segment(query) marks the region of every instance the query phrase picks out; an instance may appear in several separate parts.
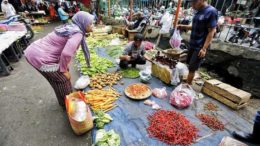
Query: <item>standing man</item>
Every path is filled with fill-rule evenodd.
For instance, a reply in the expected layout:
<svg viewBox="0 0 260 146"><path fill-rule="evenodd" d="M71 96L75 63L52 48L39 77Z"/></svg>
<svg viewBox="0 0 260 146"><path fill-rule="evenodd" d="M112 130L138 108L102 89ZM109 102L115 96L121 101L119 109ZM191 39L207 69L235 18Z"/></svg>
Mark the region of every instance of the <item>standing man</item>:
<svg viewBox="0 0 260 146"><path fill-rule="evenodd" d="M142 65L146 64L146 61L144 57L145 52L145 48L143 43L142 42L144 38L142 34L136 34L134 37L134 42L131 42L127 44L123 53L119 58L120 58L120 62L119 64L120 68L124 69L128 67L129 64L131 64L133 68L135 68L137 64L142 64Z"/></svg>
<svg viewBox="0 0 260 146"><path fill-rule="evenodd" d="M188 76L187 81L188 84L192 84L192 83L195 73L198 69L202 63L205 57L207 51L213 38L214 34L216 31L217 24L218 18L217 10L213 7L209 5L208 6L207 0L186 0L192 3L191 4L192 8L196 11L193 18L192 22L192 26L188 25L179 25L178 28L181 29L191 30L190 42L190 46L187 58L187 62L189 65L189 72Z"/></svg>
<svg viewBox="0 0 260 146"><path fill-rule="evenodd" d="M12 16L16 15L16 11L13 6L13 5L8 2L8 0L3 0L1 5L1 9L4 14L4 17L7 18L11 17Z"/></svg>

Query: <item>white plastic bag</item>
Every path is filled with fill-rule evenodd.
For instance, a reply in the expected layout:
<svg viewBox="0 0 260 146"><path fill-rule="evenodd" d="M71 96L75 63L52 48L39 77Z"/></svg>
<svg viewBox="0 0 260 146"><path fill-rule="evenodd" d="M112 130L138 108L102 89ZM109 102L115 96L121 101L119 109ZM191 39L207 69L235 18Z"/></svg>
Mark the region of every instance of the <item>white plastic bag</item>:
<svg viewBox="0 0 260 146"><path fill-rule="evenodd" d="M153 96L157 97L158 98L166 98L167 96L166 88L164 87L162 88L154 88L152 91Z"/></svg>
<svg viewBox="0 0 260 146"><path fill-rule="evenodd" d="M160 34L164 34L169 33L170 29L172 25L173 24L168 22L172 22L173 16L174 15L172 15L168 12L166 12L161 19L160 22L162 25L162 27L160 31Z"/></svg>
<svg viewBox="0 0 260 146"><path fill-rule="evenodd" d="M180 35L179 30L175 29L173 34L169 42L172 48L179 48L181 44L181 41L182 39Z"/></svg>
<svg viewBox="0 0 260 146"><path fill-rule="evenodd" d="M152 78L151 73L151 68L150 67L146 67L144 70L140 71L140 74L139 72L141 82L148 83L146 82L150 82L148 81Z"/></svg>
<svg viewBox="0 0 260 146"><path fill-rule="evenodd" d="M109 44L109 46L113 46L120 45L120 39L118 38L116 38L112 40Z"/></svg>
<svg viewBox="0 0 260 146"><path fill-rule="evenodd" d="M177 68L174 68L172 71L171 84L173 85L177 85L180 81L179 72Z"/></svg>
<svg viewBox="0 0 260 146"><path fill-rule="evenodd" d="M89 76L81 76L75 83L74 88L77 89L84 89L90 84L90 80Z"/></svg>
<svg viewBox="0 0 260 146"><path fill-rule="evenodd" d="M172 92L170 96L170 104L171 104L176 107L181 109L184 108L185 108L192 104L194 98L196 98L196 94L195 92L190 85L186 84L181 84L175 88Z"/></svg>
<svg viewBox="0 0 260 146"><path fill-rule="evenodd" d="M180 76L183 78L187 78L189 71L187 65L183 64L185 63L178 62L176 66L177 69L179 73L179 77Z"/></svg>

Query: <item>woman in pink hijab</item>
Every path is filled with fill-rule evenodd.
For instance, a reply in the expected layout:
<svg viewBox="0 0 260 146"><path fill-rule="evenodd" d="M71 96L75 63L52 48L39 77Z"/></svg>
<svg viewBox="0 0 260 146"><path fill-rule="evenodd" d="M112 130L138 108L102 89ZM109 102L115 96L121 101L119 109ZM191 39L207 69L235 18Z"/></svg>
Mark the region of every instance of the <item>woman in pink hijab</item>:
<svg viewBox="0 0 260 146"><path fill-rule="evenodd" d="M88 48L85 39L85 34L92 31L92 24L94 17L90 14L86 12L81 11L73 15L72 22L55 28L55 30L43 38L38 40L30 45L25 51L25 56L28 62L44 76L49 82L54 90L58 100L60 106L65 107L64 100L65 96L72 92L72 86L70 80L70 74L68 70L68 65L71 59L71 58L79 47L81 45L85 56L87 65L90 66L89 62L90 56Z"/></svg>

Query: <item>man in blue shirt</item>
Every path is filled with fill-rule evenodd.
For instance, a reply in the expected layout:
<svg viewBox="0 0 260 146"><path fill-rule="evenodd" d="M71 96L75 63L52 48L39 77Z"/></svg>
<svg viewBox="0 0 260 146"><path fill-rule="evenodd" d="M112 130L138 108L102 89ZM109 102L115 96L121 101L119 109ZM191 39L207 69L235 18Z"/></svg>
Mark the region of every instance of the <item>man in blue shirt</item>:
<svg viewBox="0 0 260 146"><path fill-rule="evenodd" d="M213 7L209 5L208 6L207 0L186 0L192 3L191 4L192 8L196 11L193 18L192 22L192 26L188 25L178 25L178 28L181 29L191 30L190 42L190 46L187 58L187 62L189 65L189 74L187 80L187 84L192 84L192 81L194 77L195 72L200 66L203 61L207 51L213 38L214 34L216 31L218 17L217 10Z"/></svg>

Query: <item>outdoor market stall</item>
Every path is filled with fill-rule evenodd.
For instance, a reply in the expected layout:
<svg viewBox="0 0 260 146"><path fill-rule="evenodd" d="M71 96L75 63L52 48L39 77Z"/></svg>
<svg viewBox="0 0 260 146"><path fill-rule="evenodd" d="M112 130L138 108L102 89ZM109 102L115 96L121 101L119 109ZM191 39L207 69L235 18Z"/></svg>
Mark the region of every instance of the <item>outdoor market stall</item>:
<svg viewBox="0 0 260 146"><path fill-rule="evenodd" d="M9 75L12 68L4 52L9 51L10 51L15 61L19 61L19 57L20 59L22 55L23 54L21 48L17 45L17 41L21 40L26 35L26 31L7 31L0 34L0 45L1 43L0 50L0 67L4 75Z"/></svg>
<svg viewBox="0 0 260 146"><path fill-rule="evenodd" d="M138 73L134 75L133 71L131 71L131 77L126 77L123 70L118 69L117 58L122 53L124 41L120 40L118 35L114 34L104 36L88 37L87 40L91 54L91 68L87 68L82 51L79 50L76 57L81 75L90 75L90 81L89 87L85 89L85 100L90 106L95 116L93 133L93 143L101 145L103 136L107 134L106 142L113 139L116 144L111 144L114 146L118 145L118 140L120 141L120 145L125 146L147 145L151 146L175 144L186 145L218 145L224 136L230 136L230 132L234 130L240 130L249 131L252 124L251 120L247 120L237 114L237 112L232 110L223 104L206 96L203 98L195 95L191 105L185 108L171 105L174 92L173 91L177 87L165 83L158 78L154 77L144 84L139 84L141 80ZM139 85L143 85L156 93L143 99L133 99L133 97L129 96L128 89ZM148 63L144 66L137 66L138 71L152 71L152 63ZM175 123L171 124L173 126L166 125L175 116ZM164 96L159 96L157 91L163 91ZM99 113L99 108L110 115ZM108 134L103 130L97 130L104 127ZM170 70L176 67L168 66ZM100 115L107 117L102 119ZM156 123L151 119L156 119ZM169 136L174 138L169 139Z"/></svg>

